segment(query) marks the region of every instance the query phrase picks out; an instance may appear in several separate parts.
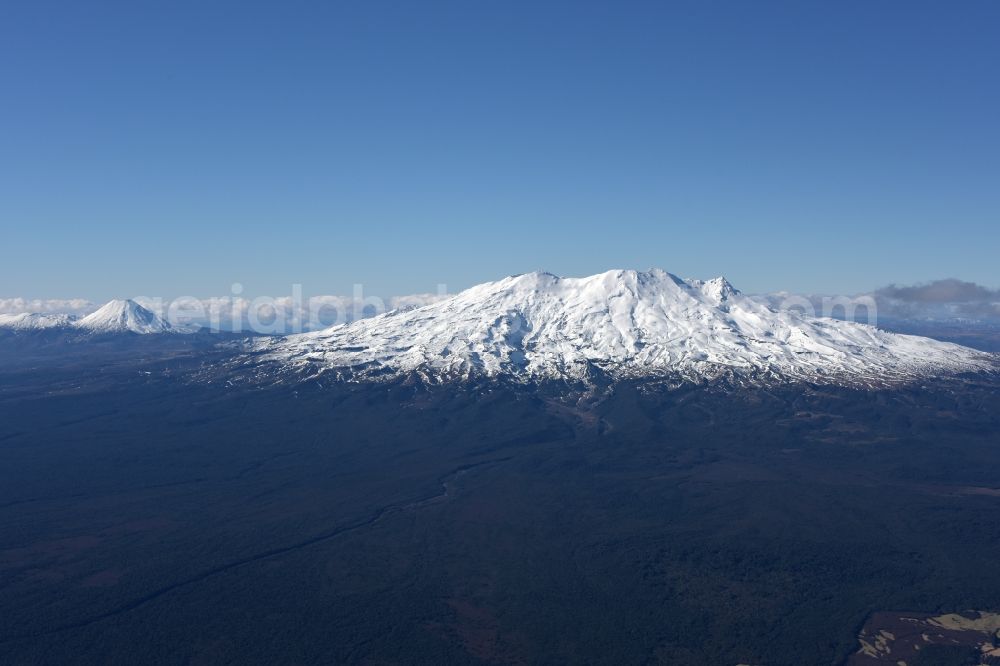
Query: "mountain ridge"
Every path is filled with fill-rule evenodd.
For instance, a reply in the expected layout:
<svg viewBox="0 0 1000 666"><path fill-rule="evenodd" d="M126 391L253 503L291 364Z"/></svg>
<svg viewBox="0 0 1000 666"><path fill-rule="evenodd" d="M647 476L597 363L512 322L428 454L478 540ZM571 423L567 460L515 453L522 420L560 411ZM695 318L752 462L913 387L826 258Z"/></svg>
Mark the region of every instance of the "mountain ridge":
<svg viewBox="0 0 1000 666"><path fill-rule="evenodd" d="M72 327L76 320L72 316L64 314L32 313L22 313L18 314L0 314L0 328L4 328L21 331L40 330L47 330Z"/></svg>
<svg viewBox="0 0 1000 666"><path fill-rule="evenodd" d="M705 281L684 279L657 268L646 271L614 270L582 278L564 278L542 271L512 276L475 286L449 298L419 308L393 312L316 332L251 343L250 348L261 360L287 368L362 380L417 374L435 382L481 376L529 381L541 379L584 380L595 366L613 378L678 376L694 382L733 373L759 378L873 384L910 380L931 375L996 370L995 356L935 340L889 333L866 325L775 310L743 294L723 277Z"/></svg>

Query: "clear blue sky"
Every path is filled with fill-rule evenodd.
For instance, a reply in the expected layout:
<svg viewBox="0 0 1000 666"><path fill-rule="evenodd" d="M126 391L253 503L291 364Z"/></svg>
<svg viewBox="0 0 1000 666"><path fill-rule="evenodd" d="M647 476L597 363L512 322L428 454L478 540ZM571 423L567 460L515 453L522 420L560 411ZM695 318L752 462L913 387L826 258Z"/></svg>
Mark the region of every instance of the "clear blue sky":
<svg viewBox="0 0 1000 666"><path fill-rule="evenodd" d="M250 295L287 293L291 282L303 283L307 293L348 293L357 281L380 296L432 290L443 281L453 289L535 268L577 276L617 267L658 267L691 277L725 274L744 290L849 291L950 276L1000 286L1000 2L887 1L499 2L52 2L34 0L2 3L0 18L0 296L107 298L122 295L224 295L239 280Z"/></svg>

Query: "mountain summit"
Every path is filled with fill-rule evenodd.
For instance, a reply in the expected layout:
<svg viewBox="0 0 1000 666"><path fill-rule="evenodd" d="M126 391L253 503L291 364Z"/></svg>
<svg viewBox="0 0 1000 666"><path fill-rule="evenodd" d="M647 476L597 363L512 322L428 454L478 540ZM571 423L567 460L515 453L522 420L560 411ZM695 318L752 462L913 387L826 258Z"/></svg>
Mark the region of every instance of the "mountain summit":
<svg viewBox="0 0 1000 666"><path fill-rule="evenodd" d="M91 314L75 322L75 326L96 333L116 333L129 332L141 334L163 333L171 330L170 324L151 311L147 309L130 299L123 300L112 300Z"/></svg>
<svg viewBox="0 0 1000 666"><path fill-rule="evenodd" d="M871 326L775 310L742 294L723 277L707 281L683 279L658 269L648 271L618 270L583 278L564 278L541 272L519 275L476 286L447 299L417 309L394 312L313 333L259 342L254 346L267 360L355 379L394 377L414 372L434 381L475 376L506 376L516 380L555 379L585 380L595 369L612 379L632 377L678 377L696 381L735 374L749 378L879 384L935 374L995 369L996 357L957 345L884 332Z"/></svg>

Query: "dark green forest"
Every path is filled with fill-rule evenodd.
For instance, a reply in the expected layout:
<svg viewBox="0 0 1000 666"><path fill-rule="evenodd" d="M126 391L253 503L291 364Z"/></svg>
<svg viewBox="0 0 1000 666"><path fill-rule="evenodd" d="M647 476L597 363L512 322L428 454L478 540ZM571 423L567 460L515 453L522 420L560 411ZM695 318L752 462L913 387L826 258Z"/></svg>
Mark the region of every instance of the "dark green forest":
<svg viewBox="0 0 1000 666"><path fill-rule="evenodd" d="M138 361L114 358L92 368L8 363L0 378L0 663L293 664L355 663L776 665L841 664L857 647L857 632L871 612L888 609L931 612L1000 607L1000 390L983 378L888 390L859 391L802 384L760 388L626 384L583 391L578 386L426 385L411 380L379 385L235 385L203 375L204 357L177 350ZM959 653L939 663L964 663Z"/></svg>

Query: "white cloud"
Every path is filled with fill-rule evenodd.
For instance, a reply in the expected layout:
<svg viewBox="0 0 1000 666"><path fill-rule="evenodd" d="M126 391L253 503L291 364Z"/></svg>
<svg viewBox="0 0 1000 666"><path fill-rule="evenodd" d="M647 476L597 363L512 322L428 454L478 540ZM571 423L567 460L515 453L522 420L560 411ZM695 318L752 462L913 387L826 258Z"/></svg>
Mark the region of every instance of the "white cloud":
<svg viewBox="0 0 1000 666"><path fill-rule="evenodd" d="M96 310L98 306L86 299L29 299L28 298L0 298L0 314L43 313L57 313L81 315L86 314Z"/></svg>

